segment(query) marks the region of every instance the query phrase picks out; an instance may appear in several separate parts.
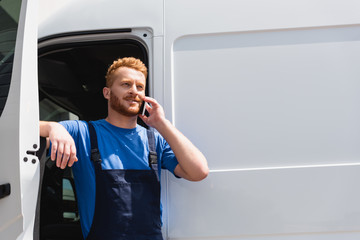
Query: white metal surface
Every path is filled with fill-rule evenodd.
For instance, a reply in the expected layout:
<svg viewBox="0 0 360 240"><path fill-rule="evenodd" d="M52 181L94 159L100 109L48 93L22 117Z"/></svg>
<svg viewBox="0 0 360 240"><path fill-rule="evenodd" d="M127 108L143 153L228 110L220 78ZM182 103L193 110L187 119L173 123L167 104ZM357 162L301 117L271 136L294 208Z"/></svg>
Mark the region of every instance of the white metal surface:
<svg viewBox="0 0 360 240"><path fill-rule="evenodd" d="M160 0L155 0L149 1L145 0L125 1L104 0L100 1L88 1L84 0L70 1L54 0L50 1L44 0L40 0L39 9L39 39L56 34L84 31L105 30L129 28L151 28L154 36L163 35L163 2Z"/></svg>
<svg viewBox="0 0 360 240"><path fill-rule="evenodd" d="M201 183L193 184L170 177L167 188L167 209L168 239L273 239L360 239L359 181L358 177L360 160L360 115L358 109L360 87L359 82L360 28L359 3L355 1L211 1L165 1L165 110L172 113L172 120L207 156L211 172L207 180Z"/></svg>
<svg viewBox="0 0 360 240"><path fill-rule="evenodd" d="M360 52L360 25L358 26L274 31L194 36L179 39L174 44L173 50L174 72L174 92L175 122L189 135L193 137L210 158L212 169L230 169L248 167L262 167L359 162L360 150L357 146L360 142L360 113L358 109L360 86L359 78L360 70L357 63ZM221 139L222 145L215 147L208 147L217 142L213 139Z"/></svg>
<svg viewBox="0 0 360 240"><path fill-rule="evenodd" d="M168 239L224 239L311 240L360 239L359 177L360 151L360 115L358 109L360 87L359 83L360 71L358 65L360 50L360 3L355 0L288 1L284 0L262 1L258 0L192 1L177 0L165 1L51 1L41 0L39 31L39 38L57 34L80 31L129 28L150 28L153 33L153 54L149 55L153 64L153 94L164 106L167 115L207 156L212 174L202 183L189 183L169 176L163 186L164 194L165 234Z"/></svg>
<svg viewBox="0 0 360 240"><path fill-rule="evenodd" d="M38 9L37 0L32 0L27 3L24 31L22 55L21 59L20 92L20 107L19 111L20 117L19 125L20 131L19 137L20 149L20 167L22 207L22 212L24 219L23 226L24 230L18 239L32 239L34 227L35 214L39 185L39 161L37 157L33 155L27 154L27 151L37 151L39 148L39 111L37 65L37 11ZM23 160L25 157L29 158L27 162Z"/></svg>
<svg viewBox="0 0 360 240"><path fill-rule="evenodd" d="M298 167L286 168L260 169L246 169L240 170L212 172L209 178L199 183L189 183L170 178L168 209L170 218L169 225L169 239L247 239L257 237L256 239L325 239L351 239L357 239L360 235L358 231L360 223L360 210L357 206L360 199L360 195L354 193L353 183L359 181L360 165L351 165L347 166ZM329 237L332 233L335 236Z"/></svg>
<svg viewBox="0 0 360 240"><path fill-rule="evenodd" d="M27 235L26 239L31 238L33 233L33 223L39 180L38 176L37 157L25 153L28 151L33 151L38 149L39 134L38 125L37 70L37 9L36 0L29 1L23 0L22 5L18 29L13 69L13 73L8 98L2 115L0 119L1 145L0 144L2 159L0 162L1 181L10 182L11 186L11 194L10 196L0 200L0 239L15 239L21 232L23 236ZM24 162L24 157L28 157L28 161ZM34 158L36 163L31 163Z"/></svg>

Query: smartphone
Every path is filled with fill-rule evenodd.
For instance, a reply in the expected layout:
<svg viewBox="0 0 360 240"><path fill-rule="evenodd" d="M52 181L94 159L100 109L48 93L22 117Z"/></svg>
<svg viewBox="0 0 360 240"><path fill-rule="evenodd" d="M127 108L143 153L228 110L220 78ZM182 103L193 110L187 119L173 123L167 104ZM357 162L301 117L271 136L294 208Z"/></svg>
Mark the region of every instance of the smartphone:
<svg viewBox="0 0 360 240"><path fill-rule="evenodd" d="M143 101L141 106L139 112L141 115L145 115L146 109L146 105L148 105L148 103L144 101Z"/></svg>

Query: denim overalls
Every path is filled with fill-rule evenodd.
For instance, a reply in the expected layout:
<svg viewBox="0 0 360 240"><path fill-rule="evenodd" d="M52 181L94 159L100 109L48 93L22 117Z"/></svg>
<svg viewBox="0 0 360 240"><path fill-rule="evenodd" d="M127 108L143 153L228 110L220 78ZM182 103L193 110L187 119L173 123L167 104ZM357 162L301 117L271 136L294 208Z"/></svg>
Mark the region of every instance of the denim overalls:
<svg viewBox="0 0 360 240"><path fill-rule="evenodd" d="M155 145L155 139L153 131L149 130L147 132L149 143L149 164L150 170L146 170L102 169L100 154L98 147L96 133L94 126L90 122L88 123L91 143L91 161L93 162L95 170L96 186L95 210L93 220L87 240L163 240L161 229L160 196L160 184L158 170L157 155Z"/></svg>

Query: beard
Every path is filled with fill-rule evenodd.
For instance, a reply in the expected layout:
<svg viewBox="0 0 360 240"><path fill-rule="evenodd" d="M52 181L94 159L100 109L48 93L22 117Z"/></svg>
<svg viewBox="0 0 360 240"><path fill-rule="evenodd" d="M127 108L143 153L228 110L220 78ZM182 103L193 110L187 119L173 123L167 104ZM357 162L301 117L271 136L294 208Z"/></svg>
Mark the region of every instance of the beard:
<svg viewBox="0 0 360 240"><path fill-rule="evenodd" d="M141 103L142 105L142 102L139 97L134 97L136 98L130 97L125 97L124 96L123 101L129 100L133 100L137 102L138 104L139 105L135 108L129 108L116 96L111 91L110 93L110 107L117 112L123 115L131 117L136 116L139 114Z"/></svg>

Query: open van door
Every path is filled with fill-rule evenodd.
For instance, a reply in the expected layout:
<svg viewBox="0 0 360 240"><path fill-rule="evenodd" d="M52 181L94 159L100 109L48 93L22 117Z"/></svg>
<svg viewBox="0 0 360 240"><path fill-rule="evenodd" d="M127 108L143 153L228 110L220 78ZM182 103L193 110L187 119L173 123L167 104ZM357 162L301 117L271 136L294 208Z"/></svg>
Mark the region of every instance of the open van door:
<svg viewBox="0 0 360 240"><path fill-rule="evenodd" d="M38 112L37 67L37 9L36 0L0 0L0 7L0 157L0 239L16 239L21 233L32 232L33 222L39 180L38 173L38 159L34 154L39 147Z"/></svg>

